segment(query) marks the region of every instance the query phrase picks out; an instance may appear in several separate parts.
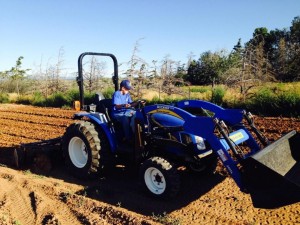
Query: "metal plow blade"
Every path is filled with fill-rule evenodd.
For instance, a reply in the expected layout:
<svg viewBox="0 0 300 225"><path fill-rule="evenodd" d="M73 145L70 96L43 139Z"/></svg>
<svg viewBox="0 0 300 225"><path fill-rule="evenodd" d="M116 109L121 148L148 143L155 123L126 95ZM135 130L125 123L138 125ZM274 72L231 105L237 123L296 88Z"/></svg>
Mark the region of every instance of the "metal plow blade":
<svg viewBox="0 0 300 225"><path fill-rule="evenodd" d="M18 168L22 168L29 165L33 164L44 164L52 159L55 159L51 161L59 161L61 154L61 145L62 139L63 138L60 137L52 139L31 143L21 144L19 148L15 148L13 156L14 156L14 165ZM38 165L38 167L45 167L42 165ZM43 160L41 162L41 159L45 159Z"/></svg>
<svg viewBox="0 0 300 225"><path fill-rule="evenodd" d="M250 193L252 197L257 197L256 202L267 204L272 208L300 201L300 134L295 131L291 131L265 148L246 159L242 164L244 169L243 177L243 181L247 189ZM279 203L283 201L285 203Z"/></svg>
<svg viewBox="0 0 300 225"><path fill-rule="evenodd" d="M265 166L279 174L291 182L299 186L300 188L300 134L295 131L291 131L291 132L287 134L264 149L252 156L252 158Z"/></svg>

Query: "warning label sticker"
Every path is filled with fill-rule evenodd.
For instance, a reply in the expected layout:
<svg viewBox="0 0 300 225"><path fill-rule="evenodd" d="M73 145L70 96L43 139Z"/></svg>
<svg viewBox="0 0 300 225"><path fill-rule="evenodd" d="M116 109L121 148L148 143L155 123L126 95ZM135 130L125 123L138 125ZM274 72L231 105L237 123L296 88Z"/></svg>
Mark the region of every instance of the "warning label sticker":
<svg viewBox="0 0 300 225"><path fill-rule="evenodd" d="M217 152L222 161L225 162L228 158L227 157L222 150L222 149L218 150Z"/></svg>

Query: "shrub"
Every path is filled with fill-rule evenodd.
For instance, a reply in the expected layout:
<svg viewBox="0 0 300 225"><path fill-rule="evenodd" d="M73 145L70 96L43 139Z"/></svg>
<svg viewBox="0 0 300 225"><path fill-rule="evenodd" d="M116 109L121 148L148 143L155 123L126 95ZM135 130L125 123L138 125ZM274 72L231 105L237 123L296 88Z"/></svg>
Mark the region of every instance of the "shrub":
<svg viewBox="0 0 300 225"><path fill-rule="evenodd" d="M56 107L61 107L65 105L67 105L71 106L72 104L72 103L68 101L63 93L59 92L58 92L56 93L55 93L48 97L45 101L45 106Z"/></svg>
<svg viewBox="0 0 300 225"><path fill-rule="evenodd" d="M161 99L158 99L160 98L156 96L152 98L153 99L147 102L147 103L151 105L154 104L158 104L162 103Z"/></svg>
<svg viewBox="0 0 300 225"><path fill-rule="evenodd" d="M19 95L15 101L15 103L20 104L30 105L32 102L32 97L27 95L20 95L20 97Z"/></svg>
<svg viewBox="0 0 300 225"><path fill-rule="evenodd" d="M300 95L295 94L297 93L292 93L288 92L287 93L283 93L278 96L278 114L280 115L293 117L291 116L300 116Z"/></svg>
<svg viewBox="0 0 300 225"><path fill-rule="evenodd" d="M95 102L95 99L96 93L92 92L90 93L85 93L84 96L84 104L87 105L91 104Z"/></svg>
<svg viewBox="0 0 300 225"><path fill-rule="evenodd" d="M31 104L37 106L45 106L45 98L42 93L38 92L35 92L33 95L32 99L31 100Z"/></svg>
<svg viewBox="0 0 300 225"><path fill-rule="evenodd" d="M77 100L79 100L80 96L79 91L78 89L72 89L68 91L67 91L66 95L69 102L73 102Z"/></svg>
<svg viewBox="0 0 300 225"><path fill-rule="evenodd" d="M9 102L9 98L8 94L4 93L0 93L0 103L8 103Z"/></svg>
<svg viewBox="0 0 300 225"><path fill-rule="evenodd" d="M105 98L107 99L111 99L114 92L115 92L114 88L110 87L106 89L105 89L102 93Z"/></svg>
<svg viewBox="0 0 300 225"><path fill-rule="evenodd" d="M277 102L277 98L269 88L263 88L254 94L252 101L249 101L248 108L249 108L255 113L259 114L268 115L268 113L271 113L272 116L276 114L276 110L278 107Z"/></svg>
<svg viewBox="0 0 300 225"><path fill-rule="evenodd" d="M282 92L277 95L273 93L271 89L267 88L263 88L254 94L254 98L250 101L246 105L250 110L257 114L268 116L296 116L294 117L300 116L300 95L293 91L295 90L286 92Z"/></svg>
<svg viewBox="0 0 300 225"><path fill-rule="evenodd" d="M211 101L212 102L218 105L222 105L223 101L223 98L226 92L226 91L223 87L219 86L219 87L214 88L212 92Z"/></svg>

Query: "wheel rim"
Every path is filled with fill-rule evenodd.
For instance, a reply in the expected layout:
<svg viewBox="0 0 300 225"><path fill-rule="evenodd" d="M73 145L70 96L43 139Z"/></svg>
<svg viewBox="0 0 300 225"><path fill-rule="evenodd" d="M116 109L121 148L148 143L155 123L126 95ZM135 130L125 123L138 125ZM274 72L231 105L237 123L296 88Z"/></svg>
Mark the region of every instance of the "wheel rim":
<svg viewBox="0 0 300 225"><path fill-rule="evenodd" d="M165 191L166 187L166 181L164 176L161 172L161 171L156 168L152 167L150 167L145 171L144 176L145 183L148 188L153 194L157 194L157 195L161 194Z"/></svg>
<svg viewBox="0 0 300 225"><path fill-rule="evenodd" d="M74 137L70 140L68 149L70 158L72 163L78 168L82 168L87 164L88 158L87 148L84 142L81 138L77 137Z"/></svg>

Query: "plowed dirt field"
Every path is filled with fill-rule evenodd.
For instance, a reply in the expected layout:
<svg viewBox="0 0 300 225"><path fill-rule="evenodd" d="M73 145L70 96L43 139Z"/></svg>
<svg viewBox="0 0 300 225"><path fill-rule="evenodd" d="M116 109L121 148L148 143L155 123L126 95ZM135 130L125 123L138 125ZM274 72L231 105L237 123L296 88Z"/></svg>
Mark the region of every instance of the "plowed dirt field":
<svg viewBox="0 0 300 225"><path fill-rule="evenodd" d="M279 197L275 195L270 198L274 200L272 204L264 204L263 200L254 198L249 194L242 193L231 178L217 173L210 175L184 174L182 178L182 185L180 193L176 199L169 201L164 201L151 198L139 189L137 171L123 167L118 167L111 170L92 181L81 181L70 176L65 170L63 163L55 163L54 168L49 168L45 171L39 171L34 165L23 170L15 169L13 162L13 150L22 143L29 143L61 136L69 124L73 122L71 118L75 111L50 108L43 108L19 105L5 104L0 104L0 224L73 224L201 224L300 224L300 201L293 197L293 192L287 193L295 200L280 204L275 200ZM257 127L262 130L271 141L278 139L281 135L291 130L296 130L300 133L300 120L291 118L267 118L255 117Z"/></svg>

